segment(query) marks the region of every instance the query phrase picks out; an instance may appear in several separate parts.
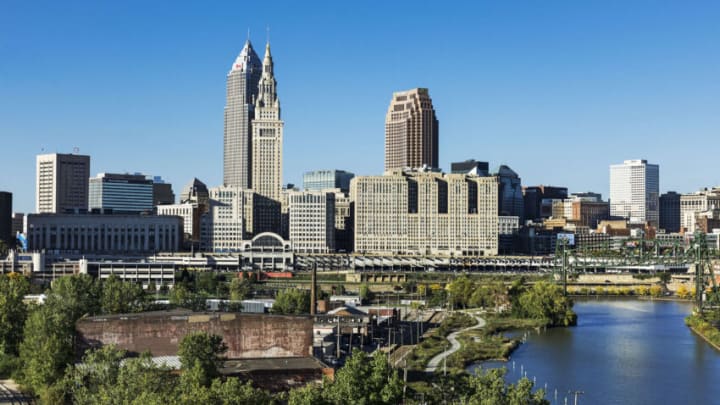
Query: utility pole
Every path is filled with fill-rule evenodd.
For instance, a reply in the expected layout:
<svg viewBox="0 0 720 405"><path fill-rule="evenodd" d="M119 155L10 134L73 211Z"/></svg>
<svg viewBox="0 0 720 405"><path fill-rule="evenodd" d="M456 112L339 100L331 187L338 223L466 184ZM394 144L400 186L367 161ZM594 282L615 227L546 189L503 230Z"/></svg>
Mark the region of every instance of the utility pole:
<svg viewBox="0 0 720 405"><path fill-rule="evenodd" d="M340 353L341 335L341 324L339 316L337 319L337 340L336 353L336 357L339 361L340 357Z"/></svg>

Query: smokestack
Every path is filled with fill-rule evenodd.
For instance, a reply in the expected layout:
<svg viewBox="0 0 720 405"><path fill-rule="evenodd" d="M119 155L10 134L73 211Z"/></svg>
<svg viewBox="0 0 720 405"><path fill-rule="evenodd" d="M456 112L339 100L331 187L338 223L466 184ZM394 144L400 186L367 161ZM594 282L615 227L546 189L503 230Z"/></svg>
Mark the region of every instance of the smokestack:
<svg viewBox="0 0 720 405"><path fill-rule="evenodd" d="M311 289L310 310L310 314L312 315L316 315L316 305L317 307L316 297L317 293L316 288L317 288L316 283L316 263L313 263L312 273L311 278Z"/></svg>

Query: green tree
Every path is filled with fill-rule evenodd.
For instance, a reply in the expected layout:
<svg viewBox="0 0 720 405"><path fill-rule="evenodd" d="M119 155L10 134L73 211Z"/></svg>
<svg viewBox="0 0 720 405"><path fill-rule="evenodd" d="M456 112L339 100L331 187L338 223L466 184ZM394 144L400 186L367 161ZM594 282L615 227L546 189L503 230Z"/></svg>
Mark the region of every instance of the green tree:
<svg viewBox="0 0 720 405"><path fill-rule="evenodd" d="M359 295L362 301L365 302L372 300L373 296L373 294L368 284L364 282L359 288Z"/></svg>
<svg viewBox="0 0 720 405"><path fill-rule="evenodd" d="M86 274L81 274L77 275L62 277L54 281L46 299L46 306L54 307L63 312L68 322L72 325L81 317L85 315L95 315L99 313L100 309L100 296L101 290L98 285L92 277Z"/></svg>
<svg viewBox="0 0 720 405"><path fill-rule="evenodd" d="M308 290L288 289L287 290L279 291L272 308L272 312L278 314L306 314L310 312L310 294Z"/></svg>
<svg viewBox="0 0 720 405"><path fill-rule="evenodd" d="M523 378L515 384L506 385L504 378L507 369L501 368L497 369L481 370L477 375L468 377L469 391L470 395L468 399L468 404L489 405L546 405L550 402L544 399L545 394L543 389L532 392L533 384L528 378Z"/></svg>
<svg viewBox="0 0 720 405"><path fill-rule="evenodd" d="M62 377L66 366L73 361L73 335L74 321L69 318L63 308L53 306L46 304L33 309L30 313L24 327L24 338L20 346L20 356L23 366L19 381L33 392L41 394Z"/></svg>
<svg viewBox="0 0 720 405"><path fill-rule="evenodd" d="M194 367L199 366L204 375L203 385L208 386L211 380L219 375L219 369L222 365L224 353L227 351L227 346L223 341L221 336L210 334L206 332L196 332L185 335L180 342L178 353L183 370L189 370Z"/></svg>
<svg viewBox="0 0 720 405"><path fill-rule="evenodd" d="M398 404L402 397L402 390L403 384L396 371L389 366L387 356L378 350L369 359L364 351L356 350L348 359L344 367L337 371L334 382L325 386L323 396L329 402L335 404L345 403L351 398L355 404L369 405L374 404Z"/></svg>
<svg viewBox="0 0 720 405"><path fill-rule="evenodd" d="M103 282L100 303L102 312L106 314L119 314L124 313L139 312L144 309L145 295L141 285L137 283L123 281L114 274Z"/></svg>
<svg viewBox="0 0 720 405"><path fill-rule="evenodd" d="M288 404L291 405L324 405L329 403L323 398L323 387L312 383L292 390L290 390Z"/></svg>
<svg viewBox="0 0 720 405"><path fill-rule="evenodd" d="M198 292L204 292L210 295L216 294L218 287L218 279L215 273L207 271L205 272L199 272L196 276L196 286Z"/></svg>
<svg viewBox="0 0 720 405"><path fill-rule="evenodd" d="M475 285L472 280L463 275L463 276L458 277L446 286L447 291L453 305L465 308L469 305L470 299L475 289Z"/></svg>
<svg viewBox="0 0 720 405"><path fill-rule="evenodd" d="M538 281L530 288L521 293L513 309L516 315L536 319L543 319L550 325L560 325L567 326L576 323L576 316L572 309L572 301L564 295L560 286L543 281Z"/></svg>
<svg viewBox="0 0 720 405"><path fill-rule="evenodd" d="M246 278L241 279L239 278L233 278L230 283L229 288L230 299L239 301L247 298L251 290L251 282Z"/></svg>
<svg viewBox="0 0 720 405"><path fill-rule="evenodd" d="M5 354L18 355L18 347L22 339L22 333L24 324L27 317L27 307L23 300L24 295L28 293L29 289L29 283L25 277L17 273L11 273L7 275L0 275L0 355Z"/></svg>
<svg viewBox="0 0 720 405"><path fill-rule="evenodd" d="M169 293L169 300L171 305L178 307L186 308L195 311L206 311L206 300L207 296L203 293L194 293L181 284L176 284Z"/></svg>

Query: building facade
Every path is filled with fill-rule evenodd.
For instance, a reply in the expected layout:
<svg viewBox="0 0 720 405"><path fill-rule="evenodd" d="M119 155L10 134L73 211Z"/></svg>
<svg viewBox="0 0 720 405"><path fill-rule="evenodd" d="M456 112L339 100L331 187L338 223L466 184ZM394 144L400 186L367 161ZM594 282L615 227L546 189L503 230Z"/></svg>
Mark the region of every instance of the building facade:
<svg viewBox="0 0 720 405"><path fill-rule="evenodd" d="M516 216L498 216L498 249L500 254L504 254L513 253L519 233L520 225L520 219Z"/></svg>
<svg viewBox="0 0 720 405"><path fill-rule="evenodd" d="M140 174L124 174L100 173L96 177L89 179L89 210L106 210L116 212L134 213L151 212L153 208L153 181Z"/></svg>
<svg viewBox="0 0 720 405"><path fill-rule="evenodd" d="M475 256L480 255L496 255L498 251L498 184L496 178L426 172L394 171L382 176L364 176L354 178L351 182L351 199L354 203L354 238L355 252L362 253L395 254L449 254Z"/></svg>
<svg viewBox="0 0 720 405"><path fill-rule="evenodd" d="M90 173L90 157L85 155L61 154L50 154L38 155L36 159L36 213L64 213L70 211L83 211L88 209L88 188Z"/></svg>
<svg viewBox="0 0 720 405"><path fill-rule="evenodd" d="M659 224L659 166L655 164L650 164L645 160L627 160L620 164L610 165L610 213L612 217L628 219L632 223L643 223L647 222L655 226Z"/></svg>
<svg viewBox="0 0 720 405"><path fill-rule="evenodd" d="M153 184L153 206L163 205L175 203L175 195L172 188L172 184L167 183L163 180L161 176L153 176L152 180Z"/></svg>
<svg viewBox="0 0 720 405"><path fill-rule="evenodd" d="M289 223L289 231L290 239L296 252L305 253L329 253L335 251L335 192L304 191L302 192L293 192L288 195Z"/></svg>
<svg viewBox="0 0 720 405"><path fill-rule="evenodd" d="M251 185L255 192L268 198L279 201L282 188L282 159L283 125L281 118L281 112L279 99L277 93L277 84L274 74L274 66L268 42L262 67L262 72L258 87L258 95L255 104L255 114L252 123Z"/></svg>
<svg viewBox="0 0 720 405"><path fill-rule="evenodd" d="M233 64L227 76L226 103L224 114L224 130L223 185L250 188L252 179L251 169L252 137L252 130L251 125L255 110L254 101L258 95L258 86L262 72L262 64L252 45L248 40Z"/></svg>
<svg viewBox="0 0 720 405"><path fill-rule="evenodd" d="M688 194L684 194L680 196L680 227L687 232L693 233L697 227L696 214L702 212L715 209L720 209L720 188L714 188L712 189L704 189L694 193Z"/></svg>
<svg viewBox="0 0 720 405"><path fill-rule="evenodd" d="M659 196L659 212L660 218L659 223L659 227L669 233L679 232L681 225L681 212L680 205L681 195L674 191L670 191Z"/></svg>
<svg viewBox="0 0 720 405"><path fill-rule="evenodd" d="M170 204L160 205L156 208L158 216L172 216L181 217L183 220L184 240L189 241L200 241L200 222L201 214L198 205L189 203L183 203L181 204Z"/></svg>
<svg viewBox="0 0 720 405"><path fill-rule="evenodd" d="M418 88L394 93L386 116L385 133L385 171L407 168L420 168L425 166L435 168L439 167L438 154L438 139L439 125L428 90L424 88Z"/></svg>
<svg viewBox="0 0 720 405"><path fill-rule="evenodd" d="M477 161L473 159L470 159L462 162L455 162L451 163L451 173L456 174L470 174L478 176L489 176L489 166L488 162L483 162Z"/></svg>
<svg viewBox="0 0 720 405"><path fill-rule="evenodd" d="M498 178L498 190L499 194L498 203L498 213L502 216L517 216L522 223L524 212L524 203L522 190L521 179L516 172L506 165L501 165L494 175Z"/></svg>
<svg viewBox="0 0 720 405"><path fill-rule="evenodd" d="M340 191L347 193L349 190L350 180L354 177L353 173L348 172L341 170L319 170L315 171L307 172L303 174L303 189L307 191L319 191L331 189L340 189Z"/></svg>
<svg viewBox="0 0 720 405"><path fill-rule="evenodd" d="M568 189L564 187L547 186L542 185L538 186L523 187L523 200L524 220L530 220L537 221L548 218L552 215L552 203L556 200L565 200L568 196Z"/></svg>
<svg viewBox="0 0 720 405"><path fill-rule="evenodd" d="M575 197L563 200L553 200L553 218L561 218L576 226L592 228L596 228L601 221L609 219L609 203L597 199L597 196L582 197L574 196Z"/></svg>
<svg viewBox="0 0 720 405"><path fill-rule="evenodd" d="M3 241L7 247L14 247L15 243L14 244L15 234L11 231L13 230L12 197L12 193L4 191L0 191L0 241Z"/></svg>
<svg viewBox="0 0 720 405"><path fill-rule="evenodd" d="M29 250L42 250L66 252L141 253L167 251L178 251L181 247L183 228L182 218L177 217L142 215L53 214L29 214L27 218L28 245Z"/></svg>
<svg viewBox="0 0 720 405"><path fill-rule="evenodd" d="M236 252L242 249L242 243L246 238L246 201L248 192L239 187L223 186L209 189L209 205L207 213L201 219L201 249L206 251L219 252Z"/></svg>

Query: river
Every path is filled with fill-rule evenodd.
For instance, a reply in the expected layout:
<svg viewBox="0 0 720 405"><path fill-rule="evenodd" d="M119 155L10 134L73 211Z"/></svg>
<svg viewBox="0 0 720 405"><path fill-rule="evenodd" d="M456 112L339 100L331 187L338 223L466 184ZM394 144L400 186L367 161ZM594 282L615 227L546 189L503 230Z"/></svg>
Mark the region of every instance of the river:
<svg viewBox="0 0 720 405"><path fill-rule="evenodd" d="M554 404L574 403L574 396L569 391L582 391L577 404L720 404L720 353L688 329L682 320L691 312L692 304L670 301L647 301L631 299L601 299L576 302L574 309L578 316L578 326L569 328L555 328L542 332L528 332L526 342L517 349L507 363L486 362L483 367L505 366L508 370L507 379L515 382L523 372L531 379L535 379L537 388L547 388L546 398Z"/></svg>

